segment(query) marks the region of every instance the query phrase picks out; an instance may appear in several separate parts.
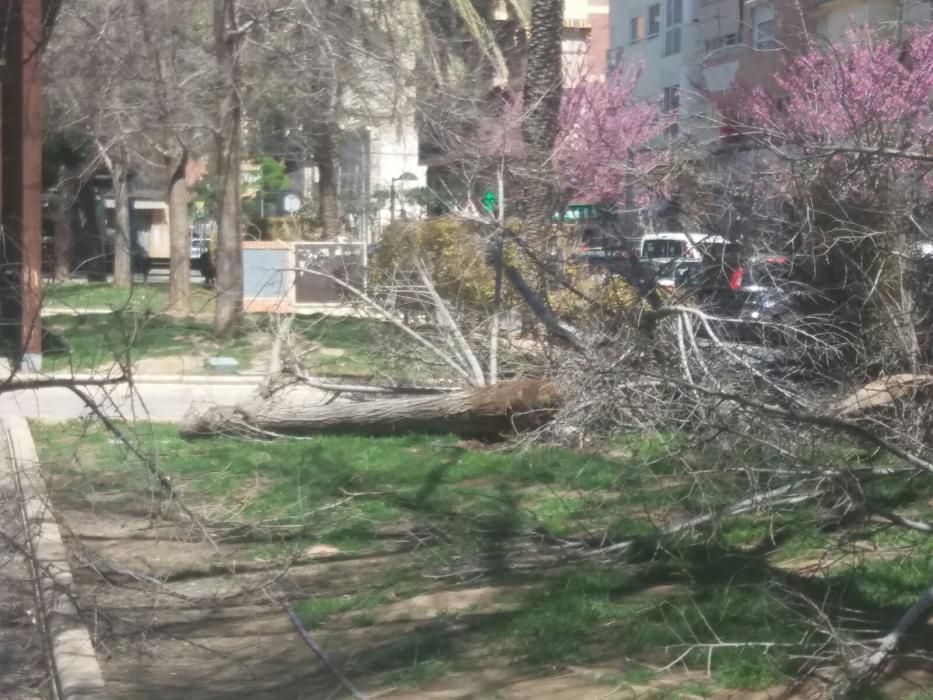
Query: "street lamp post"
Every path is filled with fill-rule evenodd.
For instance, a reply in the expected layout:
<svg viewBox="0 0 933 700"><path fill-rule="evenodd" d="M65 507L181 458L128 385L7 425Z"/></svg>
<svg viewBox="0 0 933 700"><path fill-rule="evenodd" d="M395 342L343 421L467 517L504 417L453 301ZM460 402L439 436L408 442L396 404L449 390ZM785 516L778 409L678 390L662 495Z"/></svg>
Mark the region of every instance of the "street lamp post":
<svg viewBox="0 0 933 700"><path fill-rule="evenodd" d="M417 176L409 172L404 172L398 176L391 179L390 184L390 222L395 222L395 201L396 197L395 182L406 182L417 181Z"/></svg>

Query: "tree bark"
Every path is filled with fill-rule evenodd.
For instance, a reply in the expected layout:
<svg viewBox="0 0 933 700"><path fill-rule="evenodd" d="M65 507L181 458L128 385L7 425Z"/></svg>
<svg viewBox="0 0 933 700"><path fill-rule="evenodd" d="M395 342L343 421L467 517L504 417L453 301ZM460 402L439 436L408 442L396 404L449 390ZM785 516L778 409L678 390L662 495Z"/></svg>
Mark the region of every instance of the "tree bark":
<svg viewBox="0 0 933 700"><path fill-rule="evenodd" d="M216 252L216 286L217 292L214 322L214 332L219 336L229 336L235 334L241 326L243 318L243 282L240 179L241 109L239 90L239 43L235 0L214 0L215 47L221 86L217 129L215 137L217 177L219 196L218 238Z"/></svg>
<svg viewBox="0 0 933 700"><path fill-rule="evenodd" d="M551 157L556 137L562 93L561 37L563 25L563 0L533 0L531 8L531 22L523 100L526 116L521 123L525 150L526 179L525 196L527 211L525 230L528 240L539 246L546 241L551 225L551 218L556 202Z"/></svg>
<svg viewBox="0 0 933 700"><path fill-rule="evenodd" d="M170 170L168 192L170 240L169 299L168 313L176 315L186 315L190 313L190 284L191 270L190 266L191 246L188 213L188 202L189 196L186 178L188 155L185 150L173 168L169 164Z"/></svg>
<svg viewBox="0 0 933 700"><path fill-rule="evenodd" d="M341 234L341 221L338 194L336 156L336 141L334 133L336 126L330 123L315 124L315 131L312 136L312 148L314 160L317 166L319 177L318 193L319 197L319 215L325 240L334 240Z"/></svg>
<svg viewBox="0 0 933 700"><path fill-rule="evenodd" d="M73 268L73 244L72 209L75 199L75 183L63 167L59 174L59 186L58 195L55 202L55 212L53 250L53 277L55 281L60 282L67 280Z"/></svg>
<svg viewBox="0 0 933 700"><path fill-rule="evenodd" d="M470 438L494 439L539 425L547 421L559 401L555 387L545 380L513 380L488 387L462 390L445 394L399 399L387 399L349 403L298 406L273 399L235 408L215 407L201 414L189 414L179 425L180 434L187 439L214 435L253 436L257 434L294 435L335 434L390 435L414 431L441 434L451 433Z"/></svg>
<svg viewBox="0 0 933 700"><path fill-rule="evenodd" d="M106 232L101 220L98 209L97 191L92 184L84 183L80 188L77 196L78 204L83 220L82 230L75 247L80 265L86 263L88 258L96 258L106 253L104 244Z"/></svg>
<svg viewBox="0 0 933 700"><path fill-rule="evenodd" d="M128 168L122 157L111 158L109 160L113 184L115 204L115 229L113 245L114 264L113 271L114 286L128 289L132 284L132 257L131 246L129 184Z"/></svg>

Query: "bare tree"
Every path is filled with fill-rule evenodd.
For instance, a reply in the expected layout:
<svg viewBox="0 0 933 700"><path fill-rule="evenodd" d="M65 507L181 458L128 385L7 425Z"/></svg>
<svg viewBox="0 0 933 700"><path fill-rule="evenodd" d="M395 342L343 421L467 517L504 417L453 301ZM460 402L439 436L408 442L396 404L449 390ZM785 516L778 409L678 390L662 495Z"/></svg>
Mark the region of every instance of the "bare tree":
<svg viewBox="0 0 933 700"><path fill-rule="evenodd" d="M138 71L151 80L151 121L147 122L145 134L160 163L165 177L170 227L169 312L183 315L190 312L190 237L188 211L189 199L187 176L192 142L196 142L200 130L199 93L205 86L202 51L189 38L194 17L199 10L198 3L192 3L181 9L176 3L135 1L139 30L143 40L145 63Z"/></svg>
<svg viewBox="0 0 933 700"><path fill-rule="evenodd" d="M113 251L114 259L113 276L115 287L131 287L133 274L131 240L130 199L130 155L126 144L122 142L109 147L105 145L103 140L97 140L99 155L110 174L113 185L114 199L114 232Z"/></svg>
<svg viewBox="0 0 933 700"><path fill-rule="evenodd" d="M240 329L243 317L243 287L241 208L240 187L242 114L240 68L240 51L243 28L238 23L237 0L214 0L213 17L215 38L214 47L218 70L217 119L214 132L215 150L215 164L219 196L217 253L216 257L217 287L214 328L217 335L232 335Z"/></svg>
<svg viewBox="0 0 933 700"><path fill-rule="evenodd" d="M83 0L68 7L62 17L65 27L57 34L50 53L54 68L51 94L71 129L79 125L91 133L96 144L98 162L104 165L112 177L115 200L114 273L117 285L128 286L132 273L128 207L129 179L134 172L153 168L161 172L169 206L170 234L170 310L175 313L189 313L190 247L188 241L188 226L186 168L191 152L205 130L201 96L205 91L205 52L196 35L194 19L204 3L187 3L183 10L171 2L142 2L124 3L113 0Z"/></svg>

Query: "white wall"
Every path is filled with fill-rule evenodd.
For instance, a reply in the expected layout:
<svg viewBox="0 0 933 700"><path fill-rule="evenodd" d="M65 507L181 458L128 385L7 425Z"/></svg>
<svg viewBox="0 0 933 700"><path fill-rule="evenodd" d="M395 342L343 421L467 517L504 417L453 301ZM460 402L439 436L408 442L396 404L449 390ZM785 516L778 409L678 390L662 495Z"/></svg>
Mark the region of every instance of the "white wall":
<svg viewBox="0 0 933 700"><path fill-rule="evenodd" d="M681 114L692 111L691 82L692 72L697 63L699 34L696 20L698 16L698 0L683 0L683 21L681 25L681 45L679 53L665 56L665 38L668 0L612 0L610 7L610 50L623 48L623 64L628 67L642 66L642 74L635 92L636 96L647 99L660 99L665 87L679 86L681 91ZM631 20L638 16L644 17L646 34L648 30L648 8L659 2L661 6L661 26L659 35L632 43L630 34Z"/></svg>
<svg viewBox="0 0 933 700"><path fill-rule="evenodd" d="M401 123L387 121L370 129L371 148L370 157L370 184L371 192L390 190L392 178L396 178L405 173L411 173L417 177L417 181L395 182L397 196L407 190L426 186L427 167L419 165L418 135L413 114L402 118ZM372 239L377 238L382 228L389 223L391 216L389 201L370 224ZM421 210L405 201L404 205L406 213L409 217L416 217L422 214ZM395 207L397 217L401 210L402 204L397 198Z"/></svg>

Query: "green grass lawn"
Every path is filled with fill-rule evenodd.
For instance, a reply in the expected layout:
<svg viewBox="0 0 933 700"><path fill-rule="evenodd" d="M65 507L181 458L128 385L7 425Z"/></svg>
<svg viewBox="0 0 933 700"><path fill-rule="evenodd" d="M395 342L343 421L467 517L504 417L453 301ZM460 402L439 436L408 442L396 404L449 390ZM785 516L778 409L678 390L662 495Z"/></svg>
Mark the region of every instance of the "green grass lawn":
<svg viewBox="0 0 933 700"><path fill-rule="evenodd" d="M450 370L415 341L390 323L374 319L317 315L307 315L296 318L294 329L301 338L323 349L308 356L307 361L314 370L324 374L341 375L363 379L385 379L422 383L428 378L432 382L452 377Z"/></svg>
<svg viewBox="0 0 933 700"><path fill-rule="evenodd" d="M268 339L264 316L248 316L246 334L232 341L217 342L214 338L210 319L203 316L179 318L160 313L166 299L159 290L145 289L139 296L121 297L114 294L112 289L102 289L94 304L103 303L108 297L116 310L111 313L71 313L44 317L46 366L53 370L71 369L84 370L110 365L117 359L156 358L189 355L220 354L234 357L246 368L254 356L260 339ZM301 340L321 348L304 357L310 368L319 374L348 376L365 379L417 381L419 377L435 377L435 373L420 363L403 361L403 357L378 352L381 343L392 342L396 348L411 346L407 339L398 338L394 328L373 320L322 316L298 318L296 329ZM87 300L89 296L78 296L75 300ZM98 308L89 304L85 308Z"/></svg>
<svg viewBox="0 0 933 700"><path fill-rule="evenodd" d="M133 342L132 357L161 357L208 352L225 354L247 363L254 350L251 341L218 344L213 341L210 326L214 306L213 291L198 285L192 287L192 317L186 320L164 316L168 303L168 286L164 284L136 284L130 290L119 289L109 284L49 284L44 291L44 307L69 312L45 317L46 329L52 332L46 341L48 366L54 369L72 368L84 370L111 363L115 354L125 359L128 345ZM312 351L302 356L310 370L322 375L341 376L357 379L418 384L457 380L449 367L392 324L374 319L313 314L296 316L293 325L295 337ZM248 318L249 337L262 333L265 317L251 314ZM510 354L502 352L499 365L506 374L510 366ZM120 315L92 313L99 310L119 311Z"/></svg>
<svg viewBox="0 0 933 700"><path fill-rule="evenodd" d="M168 284L135 284L129 289L122 289L106 283L50 283L45 287L43 295L43 306L50 308L63 308L79 311L85 311L91 309L113 309L156 312L160 313L168 307ZM201 285L191 285L192 314L213 314L213 291Z"/></svg>
<svg viewBox="0 0 933 700"><path fill-rule="evenodd" d="M228 355L248 364L254 345L249 340L220 344L213 340L210 323L214 303L212 290L197 285L192 287L192 317L186 320L163 315L168 303L168 286L164 284L137 284L127 291L108 284L84 284L66 283L46 286L43 305L51 309L68 309L70 313L45 316L46 329L51 332L47 339L47 365L53 369L85 370L112 363L115 355L125 360L130 345L132 358L214 353ZM324 375L341 375L355 378L415 382L424 377L437 378L447 376L447 370L425 356L423 350L390 324L371 319L310 315L297 317L294 326L298 339L320 348L304 357L310 369ZM263 316L250 316L248 337L262 332ZM118 311L120 315L92 313L104 309Z"/></svg>
<svg viewBox="0 0 933 700"><path fill-rule="evenodd" d="M697 489L681 456L682 440L662 435L621 438L605 454L558 449L481 449L453 438L412 435L388 438L326 437L248 443L224 438L182 442L173 426L134 427L136 438L174 480L187 502L209 513L236 512L239 520L306 526L298 539L244 543L244 557L273 558L322 543L364 559L411 533L421 544L412 552L398 555L394 570L377 570L340 594L319 590L293 600L296 610L313 630L378 624L381 607L419 594L475 586L501 586L500 608L446 614L429 624L412 624L391 643L352 662L354 678L372 674L392 684L415 686L476 665L488 654L529 669L553 669L570 664L617 664L623 681L644 682L685 651L684 662L694 669L711 668L713 676L689 693L710 694L718 688L759 689L786 681L799 667L798 655L821 643L804 596L871 629L884 630L933 576L933 544L924 535L897 535L898 552L881 560L855 559L821 576L801 575L781 563L792 555L817 557L835 536L799 506L771 518L752 515L657 546L647 540L622 561L561 563L548 559L528 569L541 542L639 538L664 524L727 501L743 488L738 472L735 485L714 493ZM128 503L151 497L146 471L103 429L75 424L33 427L56 504L78 507L99 493L124 493ZM717 642L748 644L711 650Z"/></svg>
<svg viewBox="0 0 933 700"><path fill-rule="evenodd" d="M126 310L115 313L105 314L79 314L44 317L45 345L44 363L47 370L71 370L80 371L109 366L116 362L135 362L142 357L153 358L189 355L217 354L234 357L247 367L254 353L253 343L239 339L221 342L215 341L211 323L192 319L181 319L134 310Z"/></svg>

